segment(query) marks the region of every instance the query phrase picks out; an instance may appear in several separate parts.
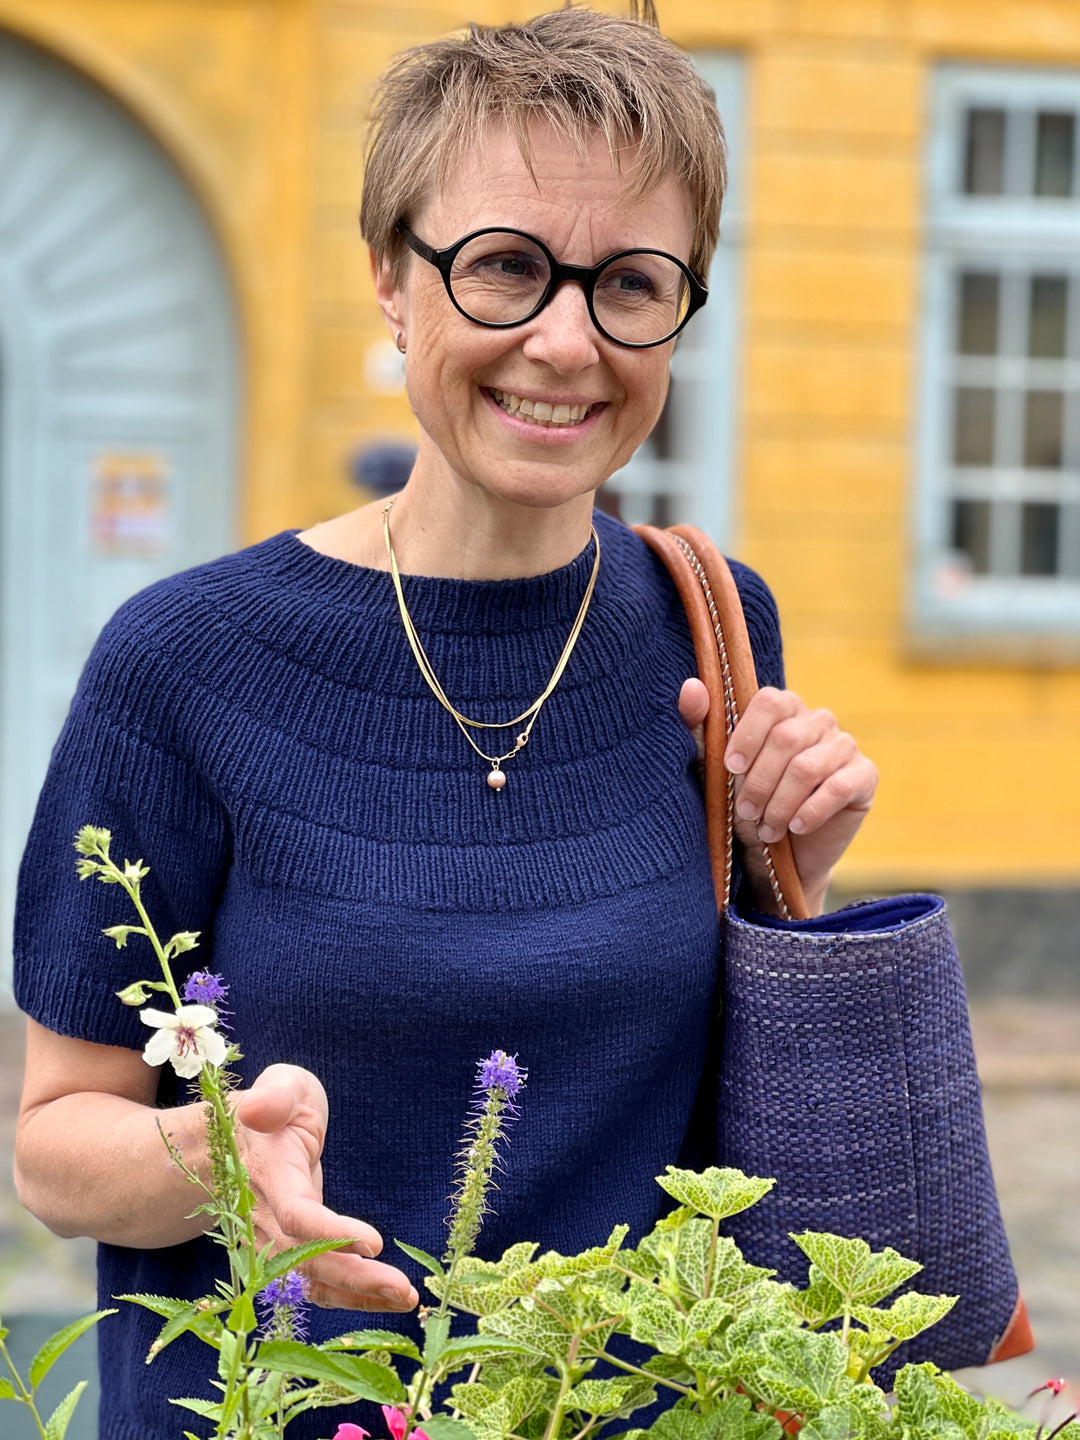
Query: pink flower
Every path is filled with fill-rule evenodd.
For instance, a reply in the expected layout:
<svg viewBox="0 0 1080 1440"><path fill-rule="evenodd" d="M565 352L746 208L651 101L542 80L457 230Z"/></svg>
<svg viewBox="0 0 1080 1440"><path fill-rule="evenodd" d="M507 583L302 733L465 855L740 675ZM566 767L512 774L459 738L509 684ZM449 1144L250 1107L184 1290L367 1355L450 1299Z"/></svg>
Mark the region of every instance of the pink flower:
<svg viewBox="0 0 1080 1440"><path fill-rule="evenodd" d="M369 1440L369 1433L356 1424L349 1422L344 1422L339 1424L338 1428L332 1440Z"/></svg>
<svg viewBox="0 0 1080 1440"><path fill-rule="evenodd" d="M401 1409L385 1405L381 1407L388 1428L393 1440L402 1440L407 1425L408 1407ZM410 1433L410 1440L415 1436L417 1440L429 1440L424 1431L415 1427ZM346 1440L346 1436L341 1439Z"/></svg>

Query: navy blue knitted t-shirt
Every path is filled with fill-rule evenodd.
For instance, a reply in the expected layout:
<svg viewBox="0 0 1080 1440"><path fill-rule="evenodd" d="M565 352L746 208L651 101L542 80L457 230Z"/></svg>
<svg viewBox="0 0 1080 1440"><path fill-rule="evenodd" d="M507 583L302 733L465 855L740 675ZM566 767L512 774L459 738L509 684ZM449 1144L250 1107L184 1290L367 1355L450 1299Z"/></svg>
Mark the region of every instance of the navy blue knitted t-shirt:
<svg viewBox="0 0 1080 1440"><path fill-rule="evenodd" d="M149 951L119 950L99 930L130 919L119 889L76 880L71 839L83 823L111 828L115 858L143 858L153 871L143 890L158 931L201 930L201 947L182 959L224 976L247 1081L273 1061L305 1065L324 1081L331 1107L323 1174L326 1204L378 1227L390 1261L421 1279L390 1242L396 1237L440 1253L455 1149L479 1060L496 1047L517 1054L530 1073L497 1199L477 1249L489 1256L524 1238L567 1253L604 1240L615 1222L630 1222L632 1240L653 1223L662 1197L652 1178L683 1153L704 1065L719 935L692 739L675 710L680 683L696 669L684 615L665 571L632 531L597 513L603 555L594 598L570 664L498 794L485 783L486 769L429 691L407 646L389 576L316 553L290 532L156 585L124 605L96 643L53 758L23 862L16 925L16 996L25 1012L56 1033L141 1049L150 1033L113 993L154 968ZM545 687L579 607L593 560L592 544L567 567L535 578L485 583L405 576L407 602L435 671L453 702L473 718L496 720L517 713ZM104 1391L100 1440L172 1440L184 1423L168 1396L210 1396L213 1352L187 1337L172 1344L148 1367L142 1362L160 1321L126 1304L99 1327ZM213 1288L221 1251L204 1239L154 1252L100 1247L101 1303L128 1291L195 1297ZM779 634L772 597L754 573L735 565L762 683L783 684ZM354 1313L313 1311L314 1340L362 1324ZM331 1433L346 1409L290 1424L291 1440ZM163 1106L187 1099L167 1066L159 1090ZM413 1317L378 1316L378 1324L415 1325Z"/></svg>

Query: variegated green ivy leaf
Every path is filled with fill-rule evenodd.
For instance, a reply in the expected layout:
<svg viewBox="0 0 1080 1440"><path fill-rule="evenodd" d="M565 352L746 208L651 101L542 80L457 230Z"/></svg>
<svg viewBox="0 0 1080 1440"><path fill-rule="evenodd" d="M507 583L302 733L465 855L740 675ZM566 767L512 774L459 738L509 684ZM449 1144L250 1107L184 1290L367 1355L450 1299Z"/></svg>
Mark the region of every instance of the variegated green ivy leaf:
<svg viewBox="0 0 1080 1440"><path fill-rule="evenodd" d="M767 1359L757 1370L754 1384L767 1395L771 1406L812 1417L826 1406L845 1398L854 1385L848 1374L849 1350L839 1336L833 1333L816 1333L801 1328L777 1332L771 1337Z"/></svg>
<svg viewBox="0 0 1080 1440"><path fill-rule="evenodd" d="M907 1259L888 1246L882 1252L873 1252L865 1241L824 1233L805 1232L790 1235L827 1280L837 1287L849 1306L855 1304L874 1305L923 1268L918 1262Z"/></svg>
<svg viewBox="0 0 1080 1440"><path fill-rule="evenodd" d="M649 1440L782 1440L782 1428L774 1417L755 1408L746 1395L734 1394L725 1398L706 1415L676 1409L663 1414L649 1432Z"/></svg>
<svg viewBox="0 0 1080 1440"><path fill-rule="evenodd" d="M789 1292L788 1299L793 1311L811 1329L819 1328L823 1324L842 1315L844 1308L844 1300L839 1290L812 1264L810 1271L810 1283L806 1290L793 1290Z"/></svg>
<svg viewBox="0 0 1080 1440"><path fill-rule="evenodd" d="M639 1281L633 1281L626 1294L626 1319L625 1326L632 1338L663 1354L680 1355L696 1341L688 1329L685 1316L678 1308L673 1300L652 1286Z"/></svg>
<svg viewBox="0 0 1080 1440"><path fill-rule="evenodd" d="M910 1292L899 1297L891 1307L886 1308L858 1305L852 1307L852 1315L869 1330L883 1331L900 1341L911 1339L939 1321L954 1307L958 1296L931 1296Z"/></svg>
<svg viewBox="0 0 1080 1440"><path fill-rule="evenodd" d="M634 1377L600 1380L588 1379L581 1382L570 1391L564 1407L569 1411L576 1411L588 1416L603 1416L609 1418L627 1418L637 1410L653 1403L656 1398L656 1388L647 1381Z"/></svg>
<svg viewBox="0 0 1080 1440"><path fill-rule="evenodd" d="M481 1316L477 1323L479 1333L504 1336L521 1341L528 1349L554 1363L564 1360L567 1352L571 1330L561 1318L546 1309L527 1308L519 1303L490 1315Z"/></svg>
<svg viewBox="0 0 1080 1440"><path fill-rule="evenodd" d="M747 1176L737 1169L710 1167L699 1173L667 1166L665 1176L656 1177L659 1185L682 1205L688 1206L715 1221L743 1211L758 1202L775 1184L775 1180Z"/></svg>
<svg viewBox="0 0 1080 1440"><path fill-rule="evenodd" d="M799 1440L889 1440L896 1435L895 1427L890 1424L888 1414L881 1391L871 1386L857 1386L845 1400L825 1406L812 1421L804 1423L799 1433Z"/></svg>

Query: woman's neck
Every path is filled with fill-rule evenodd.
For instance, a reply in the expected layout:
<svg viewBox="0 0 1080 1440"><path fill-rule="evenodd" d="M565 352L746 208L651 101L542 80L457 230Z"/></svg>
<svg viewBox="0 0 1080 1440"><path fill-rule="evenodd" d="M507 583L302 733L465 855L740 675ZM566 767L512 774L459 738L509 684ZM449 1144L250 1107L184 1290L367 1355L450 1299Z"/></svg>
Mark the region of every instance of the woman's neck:
<svg viewBox="0 0 1080 1440"><path fill-rule="evenodd" d="M474 486L429 486L415 473L394 501L391 517L391 539L401 573L470 580L493 580L529 577L547 573L570 563L588 544L593 498L591 491L553 508L524 506L492 496ZM380 500L303 532L300 538L314 549L343 560L376 569L390 569L382 525L386 501Z"/></svg>

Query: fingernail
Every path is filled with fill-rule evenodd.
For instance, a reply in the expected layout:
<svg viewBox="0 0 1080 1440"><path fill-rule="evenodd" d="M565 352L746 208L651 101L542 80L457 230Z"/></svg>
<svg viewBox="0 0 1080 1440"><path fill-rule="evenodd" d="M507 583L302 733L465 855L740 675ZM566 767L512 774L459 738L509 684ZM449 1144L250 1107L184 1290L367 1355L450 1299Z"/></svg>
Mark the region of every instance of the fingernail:
<svg viewBox="0 0 1080 1440"><path fill-rule="evenodd" d="M737 811L740 817L744 819L751 820L756 817L756 808L751 801L744 800L739 802L737 806Z"/></svg>
<svg viewBox="0 0 1080 1440"><path fill-rule="evenodd" d="M759 838L767 843L774 843L780 836L780 831L770 826L759 826L758 832Z"/></svg>
<svg viewBox="0 0 1080 1440"><path fill-rule="evenodd" d="M801 834L805 828L805 822L800 818L795 818L790 822L789 829L796 834Z"/></svg>
<svg viewBox="0 0 1080 1440"><path fill-rule="evenodd" d="M725 766L729 773L736 774L742 773L746 767L746 760L744 756L736 752L725 756Z"/></svg>
<svg viewBox="0 0 1080 1440"><path fill-rule="evenodd" d="M387 1300L398 1305L404 1305L408 1299L398 1290L390 1287L380 1288L378 1293Z"/></svg>

